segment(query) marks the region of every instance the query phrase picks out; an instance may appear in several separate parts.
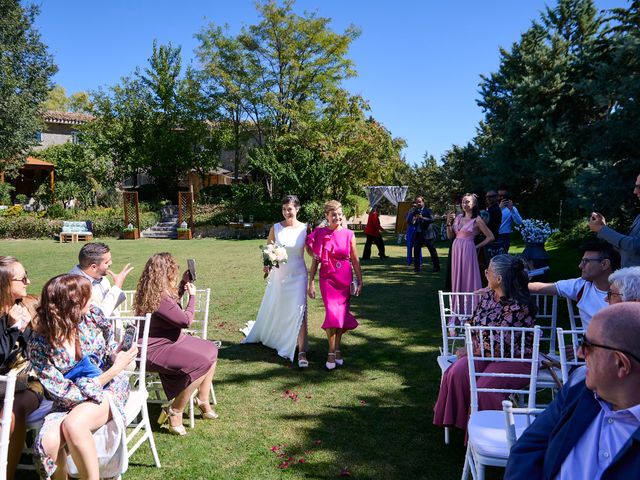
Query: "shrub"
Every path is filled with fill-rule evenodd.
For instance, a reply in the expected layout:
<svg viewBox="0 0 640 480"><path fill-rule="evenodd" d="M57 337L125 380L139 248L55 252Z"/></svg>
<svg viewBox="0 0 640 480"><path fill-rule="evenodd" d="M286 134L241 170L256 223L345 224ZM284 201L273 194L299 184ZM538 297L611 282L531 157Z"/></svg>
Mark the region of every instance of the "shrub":
<svg viewBox="0 0 640 480"><path fill-rule="evenodd" d="M28 200L28 199L27 195L23 194L20 194L16 195L16 200L19 204L23 205L27 204Z"/></svg>
<svg viewBox="0 0 640 480"><path fill-rule="evenodd" d="M0 183L0 204L5 205L10 205L11 203L11 194L15 189L13 186L5 182L4 183Z"/></svg>
<svg viewBox="0 0 640 480"><path fill-rule="evenodd" d="M3 211L3 215L6 216L17 216L21 215L25 213L24 209L22 205L13 205Z"/></svg>
<svg viewBox="0 0 640 480"><path fill-rule="evenodd" d="M232 199L233 195L233 190L232 185L211 185L201 189L198 195L199 197L198 203L203 204L218 204L223 202L223 201Z"/></svg>
<svg viewBox="0 0 640 480"><path fill-rule="evenodd" d="M58 203L53 203L47 208L46 212L46 216L53 219L58 219L67 217L68 215L66 211L62 205Z"/></svg>
<svg viewBox="0 0 640 480"><path fill-rule="evenodd" d="M31 215L11 216L4 216L0 217L0 238L52 238L61 231L62 225L62 220L53 220L30 214Z"/></svg>

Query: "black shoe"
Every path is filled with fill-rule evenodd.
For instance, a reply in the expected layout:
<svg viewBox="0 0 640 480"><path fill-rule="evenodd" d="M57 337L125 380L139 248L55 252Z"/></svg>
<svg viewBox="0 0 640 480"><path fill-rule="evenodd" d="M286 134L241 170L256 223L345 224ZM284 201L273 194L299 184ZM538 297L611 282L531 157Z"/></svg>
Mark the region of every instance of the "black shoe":
<svg viewBox="0 0 640 480"><path fill-rule="evenodd" d="M435 273L440 272L440 267L435 267L432 269L432 273Z"/></svg>
<svg viewBox="0 0 640 480"><path fill-rule="evenodd" d="M386 255L382 255L380 256L379 257L379 258L384 259L388 258L390 257Z"/></svg>

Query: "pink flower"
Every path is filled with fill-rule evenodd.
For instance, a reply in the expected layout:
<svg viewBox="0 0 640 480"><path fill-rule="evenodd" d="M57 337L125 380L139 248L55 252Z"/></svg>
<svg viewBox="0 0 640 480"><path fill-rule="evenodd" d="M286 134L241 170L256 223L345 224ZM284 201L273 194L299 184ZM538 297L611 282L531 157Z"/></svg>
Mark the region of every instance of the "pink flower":
<svg viewBox="0 0 640 480"><path fill-rule="evenodd" d="M298 462L300 463L304 463L306 462L305 458L300 458Z"/></svg>
<svg viewBox="0 0 640 480"><path fill-rule="evenodd" d="M350 477L351 475L347 467L343 467L340 473L341 478L342 477Z"/></svg>
<svg viewBox="0 0 640 480"><path fill-rule="evenodd" d="M319 439L318 439L314 441L314 444L317 445L321 445L322 441Z"/></svg>

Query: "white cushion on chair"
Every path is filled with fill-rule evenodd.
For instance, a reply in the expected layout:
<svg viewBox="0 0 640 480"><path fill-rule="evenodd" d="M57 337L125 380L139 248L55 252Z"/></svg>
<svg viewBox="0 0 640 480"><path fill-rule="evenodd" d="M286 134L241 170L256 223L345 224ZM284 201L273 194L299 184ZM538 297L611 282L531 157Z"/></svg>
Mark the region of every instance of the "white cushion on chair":
<svg viewBox="0 0 640 480"><path fill-rule="evenodd" d="M551 374L548 369L539 369L537 377L537 386L541 388L557 388L557 385ZM556 374L558 379L562 379L562 375L560 369L555 368L553 369Z"/></svg>
<svg viewBox="0 0 640 480"><path fill-rule="evenodd" d="M457 356L455 355L439 355L437 358L437 362L440 368L442 373L443 373L457 360Z"/></svg>
<svg viewBox="0 0 640 480"><path fill-rule="evenodd" d="M477 454L490 457L502 458L506 461L508 457L505 418L505 413L501 410L484 410L471 415L468 424L468 441ZM525 415L517 415L515 418L516 438L518 438L527 427L527 421Z"/></svg>

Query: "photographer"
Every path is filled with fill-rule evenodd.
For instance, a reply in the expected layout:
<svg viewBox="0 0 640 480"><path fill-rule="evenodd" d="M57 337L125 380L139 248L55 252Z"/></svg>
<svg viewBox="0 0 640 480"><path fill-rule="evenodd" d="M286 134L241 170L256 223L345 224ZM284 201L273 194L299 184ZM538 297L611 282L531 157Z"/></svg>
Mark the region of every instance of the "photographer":
<svg viewBox="0 0 640 480"><path fill-rule="evenodd" d="M440 267L439 258L436 250L433 244L437 236L433 226L434 221L431 209L425 207L423 196L416 196L415 201L416 207L411 211L410 218L410 222L414 227L413 248L414 272L421 272L421 249L424 244L427 247L431 257L433 268L432 272L440 272Z"/></svg>
<svg viewBox="0 0 640 480"><path fill-rule="evenodd" d="M502 213L502 219L498 234L497 239L504 249L504 253L508 253L510 245L510 238L514 224L520 225L522 223L522 219L516 207L515 207L506 190L498 190L499 199L500 201L499 206Z"/></svg>

